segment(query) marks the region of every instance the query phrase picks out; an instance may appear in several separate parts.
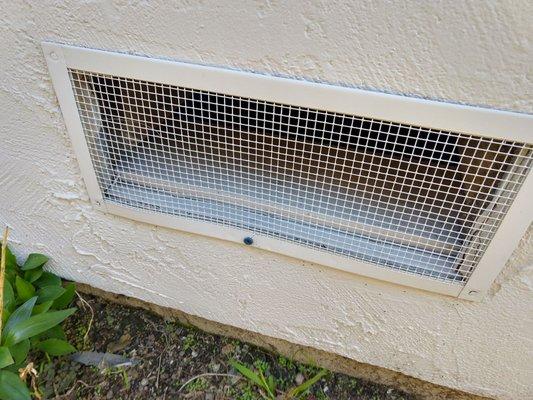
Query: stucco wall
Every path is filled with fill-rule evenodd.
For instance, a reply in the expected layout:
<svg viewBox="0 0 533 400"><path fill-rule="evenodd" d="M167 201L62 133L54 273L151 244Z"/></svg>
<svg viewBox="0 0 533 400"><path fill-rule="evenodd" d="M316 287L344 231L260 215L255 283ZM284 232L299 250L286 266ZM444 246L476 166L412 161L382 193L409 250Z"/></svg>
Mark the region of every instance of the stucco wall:
<svg viewBox="0 0 533 400"><path fill-rule="evenodd" d="M0 146L0 224L10 224L16 252L22 256L31 250L51 254L53 270L67 278L257 332L336 353L469 392L508 399L532 398L533 386L533 230L526 236L483 303L467 302L367 279L251 248L138 223L94 211L88 201L40 49L40 41L46 39L87 46L293 76L525 112L533 111L529 67L532 63L530 17L533 13L533 3L526 0L482 2L360 2L321 1L261 2L179 1L170 6L167 1L136 2L80 1L13 1L3 3L0 18Z"/></svg>

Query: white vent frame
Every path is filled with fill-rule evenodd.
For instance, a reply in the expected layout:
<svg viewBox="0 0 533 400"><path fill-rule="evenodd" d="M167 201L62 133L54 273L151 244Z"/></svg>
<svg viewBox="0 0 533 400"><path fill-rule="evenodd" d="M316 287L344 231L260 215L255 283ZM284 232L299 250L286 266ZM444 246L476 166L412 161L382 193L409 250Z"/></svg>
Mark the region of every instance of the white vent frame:
<svg viewBox="0 0 533 400"><path fill-rule="evenodd" d="M533 208L530 200L533 196L533 173L529 173L491 242L466 284L440 281L377 266L364 262L318 251L285 241L203 221L196 221L182 217L159 214L109 203L103 199L89 153L67 68L186 87L220 93L311 108L332 110L336 112L492 138L512 140L533 144L533 117L529 115L441 102L270 76L91 49L47 42L43 42L42 46L68 132L70 136L93 207L105 212L147 223L241 243L244 236L254 236L254 247L275 252L372 278L469 300L480 301L509 258L533 219Z"/></svg>

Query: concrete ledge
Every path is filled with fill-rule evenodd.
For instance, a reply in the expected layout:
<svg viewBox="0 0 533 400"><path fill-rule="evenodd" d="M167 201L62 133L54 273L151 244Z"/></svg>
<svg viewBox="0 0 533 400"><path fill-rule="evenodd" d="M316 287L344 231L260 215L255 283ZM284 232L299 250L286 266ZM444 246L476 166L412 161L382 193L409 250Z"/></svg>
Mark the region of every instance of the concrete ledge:
<svg viewBox="0 0 533 400"><path fill-rule="evenodd" d="M174 319L185 325L193 326L206 332L241 340L300 362L316 364L335 372L342 373L358 378L394 387L417 396L421 399L433 399L481 400L487 398L474 395L437 385L387 369L355 361L339 355L292 343L284 340L271 337L215 322L174 309L163 307L133 298L108 292L85 284L77 283L76 287L79 292L98 296L112 302L127 306L145 309L163 317Z"/></svg>

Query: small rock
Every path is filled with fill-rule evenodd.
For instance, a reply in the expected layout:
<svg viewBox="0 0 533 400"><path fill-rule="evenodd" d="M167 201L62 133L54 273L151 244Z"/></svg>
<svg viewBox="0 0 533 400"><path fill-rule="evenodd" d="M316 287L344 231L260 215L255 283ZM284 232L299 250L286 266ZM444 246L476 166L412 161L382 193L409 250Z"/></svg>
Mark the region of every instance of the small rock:
<svg viewBox="0 0 533 400"><path fill-rule="evenodd" d="M221 352L222 354L227 355L234 352L234 346L232 344L228 343L222 347Z"/></svg>
<svg viewBox="0 0 533 400"><path fill-rule="evenodd" d="M113 342L108 345L107 348L107 352L111 353L115 353L119 352L129 345L131 342L131 335L128 333L126 333L121 336L117 342Z"/></svg>
<svg viewBox="0 0 533 400"><path fill-rule="evenodd" d="M301 385L304 381L305 379L302 373L298 373L295 377L295 382L297 385Z"/></svg>
<svg viewBox="0 0 533 400"><path fill-rule="evenodd" d="M198 356L198 352L197 352L193 350L191 353L191 357L194 358Z"/></svg>
<svg viewBox="0 0 533 400"><path fill-rule="evenodd" d="M221 365L218 363L216 363L211 365L211 370L215 373L217 373L220 369Z"/></svg>
<svg viewBox="0 0 533 400"><path fill-rule="evenodd" d="M148 384L148 380L147 378L143 378L140 383L141 386L146 386Z"/></svg>

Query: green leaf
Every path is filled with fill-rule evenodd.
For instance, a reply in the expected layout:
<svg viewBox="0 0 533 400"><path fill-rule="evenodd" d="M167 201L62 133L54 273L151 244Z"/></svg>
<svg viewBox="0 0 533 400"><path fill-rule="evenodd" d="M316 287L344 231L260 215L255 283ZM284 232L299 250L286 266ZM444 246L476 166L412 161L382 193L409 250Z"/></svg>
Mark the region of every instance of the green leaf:
<svg viewBox="0 0 533 400"><path fill-rule="evenodd" d="M14 363L15 362L8 348L6 347L0 347L0 369L4 368Z"/></svg>
<svg viewBox="0 0 533 400"><path fill-rule="evenodd" d="M0 400L31 400L30 392L27 387L25 383L21 380L17 374L5 370L0 372Z"/></svg>
<svg viewBox="0 0 533 400"><path fill-rule="evenodd" d="M294 398L299 396L303 394L312 386L316 383L324 376L328 373L328 371L323 369L310 379L304 382L300 385L290 390L287 394L287 398Z"/></svg>
<svg viewBox="0 0 533 400"><path fill-rule="evenodd" d="M30 283L21 278L22 277L17 276L16 279L15 284L18 296L22 301L26 301L31 298L34 294L35 290L34 286Z"/></svg>
<svg viewBox="0 0 533 400"><path fill-rule="evenodd" d="M2 315L2 323L5 324L9 318L11 314L11 313L8 309L4 309L4 311Z"/></svg>
<svg viewBox="0 0 533 400"><path fill-rule="evenodd" d="M18 267L16 258L9 248L9 246L7 246L6 249L6 268L12 267L15 269L19 268Z"/></svg>
<svg viewBox="0 0 533 400"><path fill-rule="evenodd" d="M37 344L36 347L41 350L53 356L59 356L71 353L76 351L76 348L66 341L58 339L48 339L44 341Z"/></svg>
<svg viewBox="0 0 533 400"><path fill-rule="evenodd" d="M35 285L39 287L54 286L61 286L61 278L60 278L54 274L46 271L44 271L41 277L35 281Z"/></svg>
<svg viewBox="0 0 533 400"><path fill-rule="evenodd" d="M30 318L33 308L38 297L33 297L27 301L16 309L11 315L8 320L3 330L3 335L5 336L9 334L13 328L15 326L21 322L25 321Z"/></svg>
<svg viewBox="0 0 533 400"><path fill-rule="evenodd" d="M40 304L48 301L52 301L58 298L65 293L66 290L62 287L53 285L55 286L45 286L38 290L36 294L38 297L37 303Z"/></svg>
<svg viewBox="0 0 533 400"><path fill-rule="evenodd" d="M29 255L21 269L25 271L40 267L42 266L49 260L48 257L42 254L37 253L33 253Z"/></svg>
<svg viewBox="0 0 533 400"><path fill-rule="evenodd" d="M15 278L19 273L19 268L17 264L17 261L15 257L8 247L7 246L6 253L6 260L5 279L9 281L9 282L13 284L15 280Z"/></svg>
<svg viewBox="0 0 533 400"><path fill-rule="evenodd" d="M75 284L71 282L67 284L64 288L65 288L65 292L59 297L55 300L52 307L55 309L62 309L68 307L71 303L75 295Z"/></svg>
<svg viewBox="0 0 533 400"><path fill-rule="evenodd" d="M35 336L35 338L38 338L43 340L45 339L52 338L66 340L66 336L61 325L57 325L44 332L39 335Z"/></svg>
<svg viewBox="0 0 533 400"><path fill-rule="evenodd" d="M13 357L15 364L22 364L26 359L30 349L30 343L29 339L26 339L14 345L9 348L10 352Z"/></svg>
<svg viewBox="0 0 533 400"><path fill-rule="evenodd" d="M38 305L37 305L33 308L32 315L35 315L43 313L49 310L51 307L53 303L53 301L51 300Z"/></svg>
<svg viewBox="0 0 533 400"><path fill-rule="evenodd" d="M16 304L15 299L15 295L11 284L9 281L5 281L4 284L3 303L4 309L11 310L13 310Z"/></svg>
<svg viewBox="0 0 533 400"><path fill-rule="evenodd" d="M258 374L257 374L248 368L244 365L234 360L229 360L229 364L245 377L260 387L264 386Z"/></svg>
<svg viewBox="0 0 533 400"><path fill-rule="evenodd" d="M12 285L14 285L16 278L17 277L19 273L15 270L12 268L7 268L6 266L5 275L5 281L9 282Z"/></svg>
<svg viewBox="0 0 533 400"><path fill-rule="evenodd" d="M268 378L267 384L268 384L271 393L275 393L276 391L276 386L277 386L275 381L273 375L269 375Z"/></svg>
<svg viewBox="0 0 533 400"><path fill-rule="evenodd" d="M18 343L23 340L41 333L60 323L69 316L73 314L76 310L74 307L66 310L49 312L32 316L26 320L18 323L8 332L4 335L4 345L8 346L8 347Z"/></svg>
<svg viewBox="0 0 533 400"><path fill-rule="evenodd" d="M30 270L24 272L24 279L29 282L32 283L39 279L43 273L43 271L42 267L41 267Z"/></svg>
<svg viewBox="0 0 533 400"><path fill-rule="evenodd" d="M268 395L270 399L275 399L275 395L270 389L269 383L267 381L261 369L262 368L258 368L259 376L262 383L262 387L266 390ZM271 376L270 376L271 378L273 377Z"/></svg>

